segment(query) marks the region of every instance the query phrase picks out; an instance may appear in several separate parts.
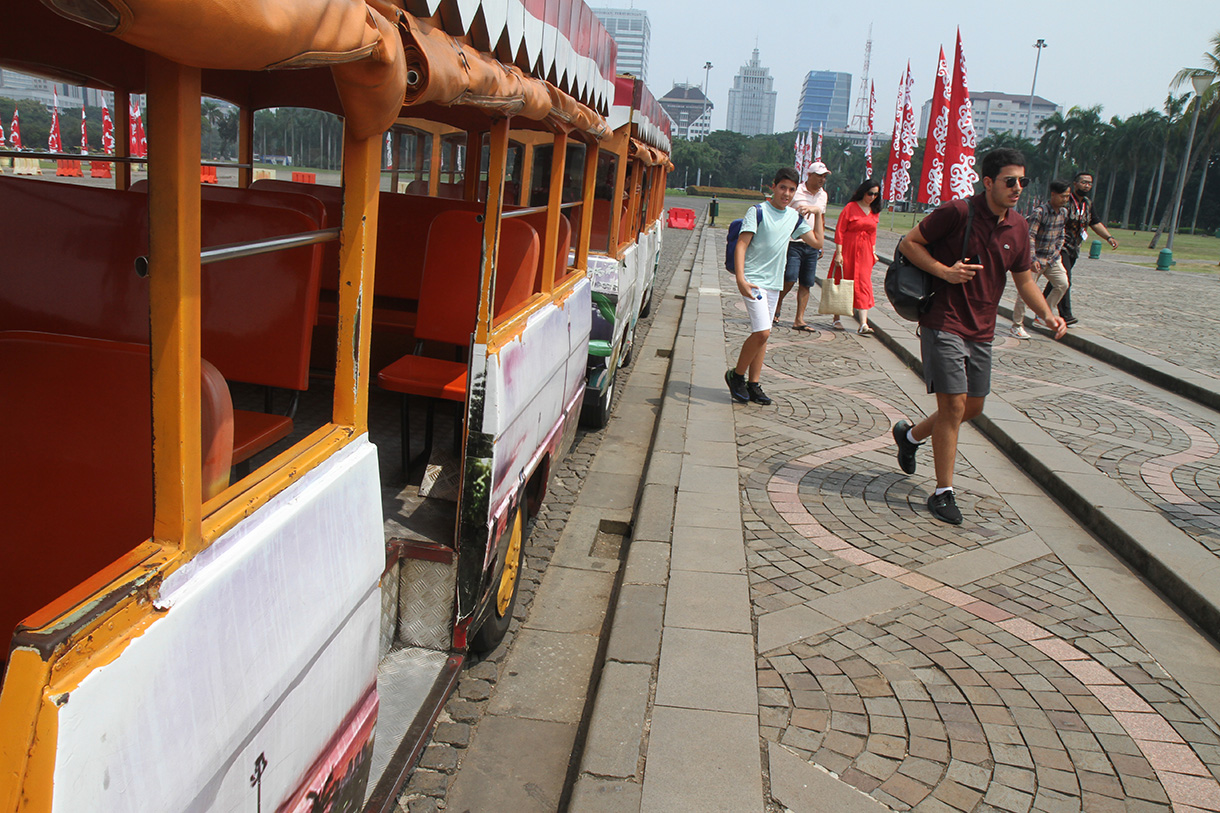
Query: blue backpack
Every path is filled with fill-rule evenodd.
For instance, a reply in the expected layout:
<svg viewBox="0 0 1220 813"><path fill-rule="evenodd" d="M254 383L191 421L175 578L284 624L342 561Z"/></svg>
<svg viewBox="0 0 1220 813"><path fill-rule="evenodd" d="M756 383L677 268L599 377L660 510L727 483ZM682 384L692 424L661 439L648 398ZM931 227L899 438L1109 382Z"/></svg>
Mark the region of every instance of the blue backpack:
<svg viewBox="0 0 1220 813"><path fill-rule="evenodd" d="M729 225L726 238L725 267L730 274L735 274L735 251L742 225L742 219L734 219ZM756 223L761 224L761 203L751 207L756 210Z"/></svg>

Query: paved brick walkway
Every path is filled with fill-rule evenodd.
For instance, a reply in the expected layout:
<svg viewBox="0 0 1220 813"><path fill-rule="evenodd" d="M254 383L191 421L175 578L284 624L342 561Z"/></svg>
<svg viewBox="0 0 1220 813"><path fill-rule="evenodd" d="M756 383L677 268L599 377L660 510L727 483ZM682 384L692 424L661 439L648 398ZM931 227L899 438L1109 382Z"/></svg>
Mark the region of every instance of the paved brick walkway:
<svg viewBox="0 0 1220 813"><path fill-rule="evenodd" d="M613 776L587 751L578 810L835 810L1002 811L1220 810L1220 660L1215 647L972 427L963 429L955 479L966 522L957 529L934 521L923 506L932 484L928 453L910 478L897 471L889 428L899 416L917 416L933 406L920 381L878 340L829 330L825 316L812 320L819 334L774 331L764 381L774 406L732 405L717 380L749 330L743 309L718 263L723 232L707 231L694 269L654 456L655 466L679 464L666 514L643 507L631 553L651 556L648 582L667 587L659 655L611 655L606 670L652 665L652 689L638 759ZM1096 507L1146 499L1145 513L1164 510L1190 539L1205 546L1214 488L1203 474L1216 455L1213 415L1046 341L1013 342L998 345L995 411L1011 433L1042 437L1055 467L1124 486ZM752 642L755 669L746 679L737 671L739 637ZM736 484L720 479L725 439L735 451ZM762 758L742 746L741 723L757 726ZM612 717L593 715L590 744L615 727ZM712 327L723 329L723 360L706 355ZM748 606L736 605L736 572L748 579ZM755 711L741 706L737 683L758 697ZM908 329L879 312L875 321L897 335ZM739 515L740 535L722 522ZM745 557L735 566L734 539ZM702 741L714 732L719 749ZM761 770L761 788L748 777ZM631 708L625 692L617 709Z"/></svg>

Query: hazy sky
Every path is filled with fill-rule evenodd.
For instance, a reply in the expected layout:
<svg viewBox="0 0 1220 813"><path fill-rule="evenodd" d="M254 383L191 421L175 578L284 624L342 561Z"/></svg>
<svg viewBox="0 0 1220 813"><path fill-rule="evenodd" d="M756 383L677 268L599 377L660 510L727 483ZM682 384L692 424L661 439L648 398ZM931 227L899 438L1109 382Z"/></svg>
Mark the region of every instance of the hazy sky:
<svg viewBox="0 0 1220 813"><path fill-rule="evenodd" d="M708 94L714 104L713 129L725 127L728 94L733 78L758 46L761 64L770 69L777 95L775 130L792 130L801 85L808 70L828 70L853 74L852 113L859 88L869 24L873 24L870 76L876 87L876 130L887 134L892 128L899 78L910 59L914 82L913 99L916 116L933 89L938 47L943 45L951 66L957 27L962 33L969 89L1028 95L1034 74L1037 38L1046 39L1037 76L1037 94L1064 107L1102 105L1104 119L1162 107L1172 76L1182 67L1199 65L1213 35L1220 31L1220 4L1215 0L1168 0L1158 3L1041 0L1003 4L938 0L851 2L840 3L786 0L588 0L593 7L633 7L647 10L653 32L647 83L658 98L678 82L703 83L705 62L712 61Z"/></svg>

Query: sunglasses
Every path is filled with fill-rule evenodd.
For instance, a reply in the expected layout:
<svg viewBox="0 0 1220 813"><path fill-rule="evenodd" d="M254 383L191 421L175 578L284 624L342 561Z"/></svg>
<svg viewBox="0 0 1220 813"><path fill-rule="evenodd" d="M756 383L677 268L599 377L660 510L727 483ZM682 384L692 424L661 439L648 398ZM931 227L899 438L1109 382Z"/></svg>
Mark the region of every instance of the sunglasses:
<svg viewBox="0 0 1220 813"><path fill-rule="evenodd" d="M875 190L871 191L864 192L864 196L877 196L879 193L879 191Z"/></svg>
<svg viewBox="0 0 1220 813"><path fill-rule="evenodd" d="M1019 177L1015 176L1009 176L1004 179L1005 186L1010 189L1018 185L1023 189L1029 184L1029 178L1024 176Z"/></svg>

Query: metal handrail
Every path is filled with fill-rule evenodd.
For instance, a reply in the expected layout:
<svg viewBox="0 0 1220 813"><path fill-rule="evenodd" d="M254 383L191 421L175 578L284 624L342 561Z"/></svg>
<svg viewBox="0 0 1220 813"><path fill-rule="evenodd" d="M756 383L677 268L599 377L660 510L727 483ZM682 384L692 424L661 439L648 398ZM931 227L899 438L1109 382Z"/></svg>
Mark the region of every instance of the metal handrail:
<svg viewBox="0 0 1220 813"><path fill-rule="evenodd" d="M505 219L524 216L547 211L551 208L547 205L531 207L513 210L508 212L502 212L501 219ZM582 205L584 201L578 201L560 204L559 209L565 209L575 208Z"/></svg>
<svg viewBox="0 0 1220 813"><path fill-rule="evenodd" d="M200 256L201 266L223 261L253 256L337 240L342 232L339 227L325 229L254 241L220 245L202 250ZM135 259L136 273L143 278L148 275L148 256L140 256Z"/></svg>
<svg viewBox="0 0 1220 813"><path fill-rule="evenodd" d="M86 154L78 153L62 153L39 151L0 149L0 157L31 158L54 160L73 160L100 161L120 163L147 163L148 159L144 157L119 156L90 153Z"/></svg>

